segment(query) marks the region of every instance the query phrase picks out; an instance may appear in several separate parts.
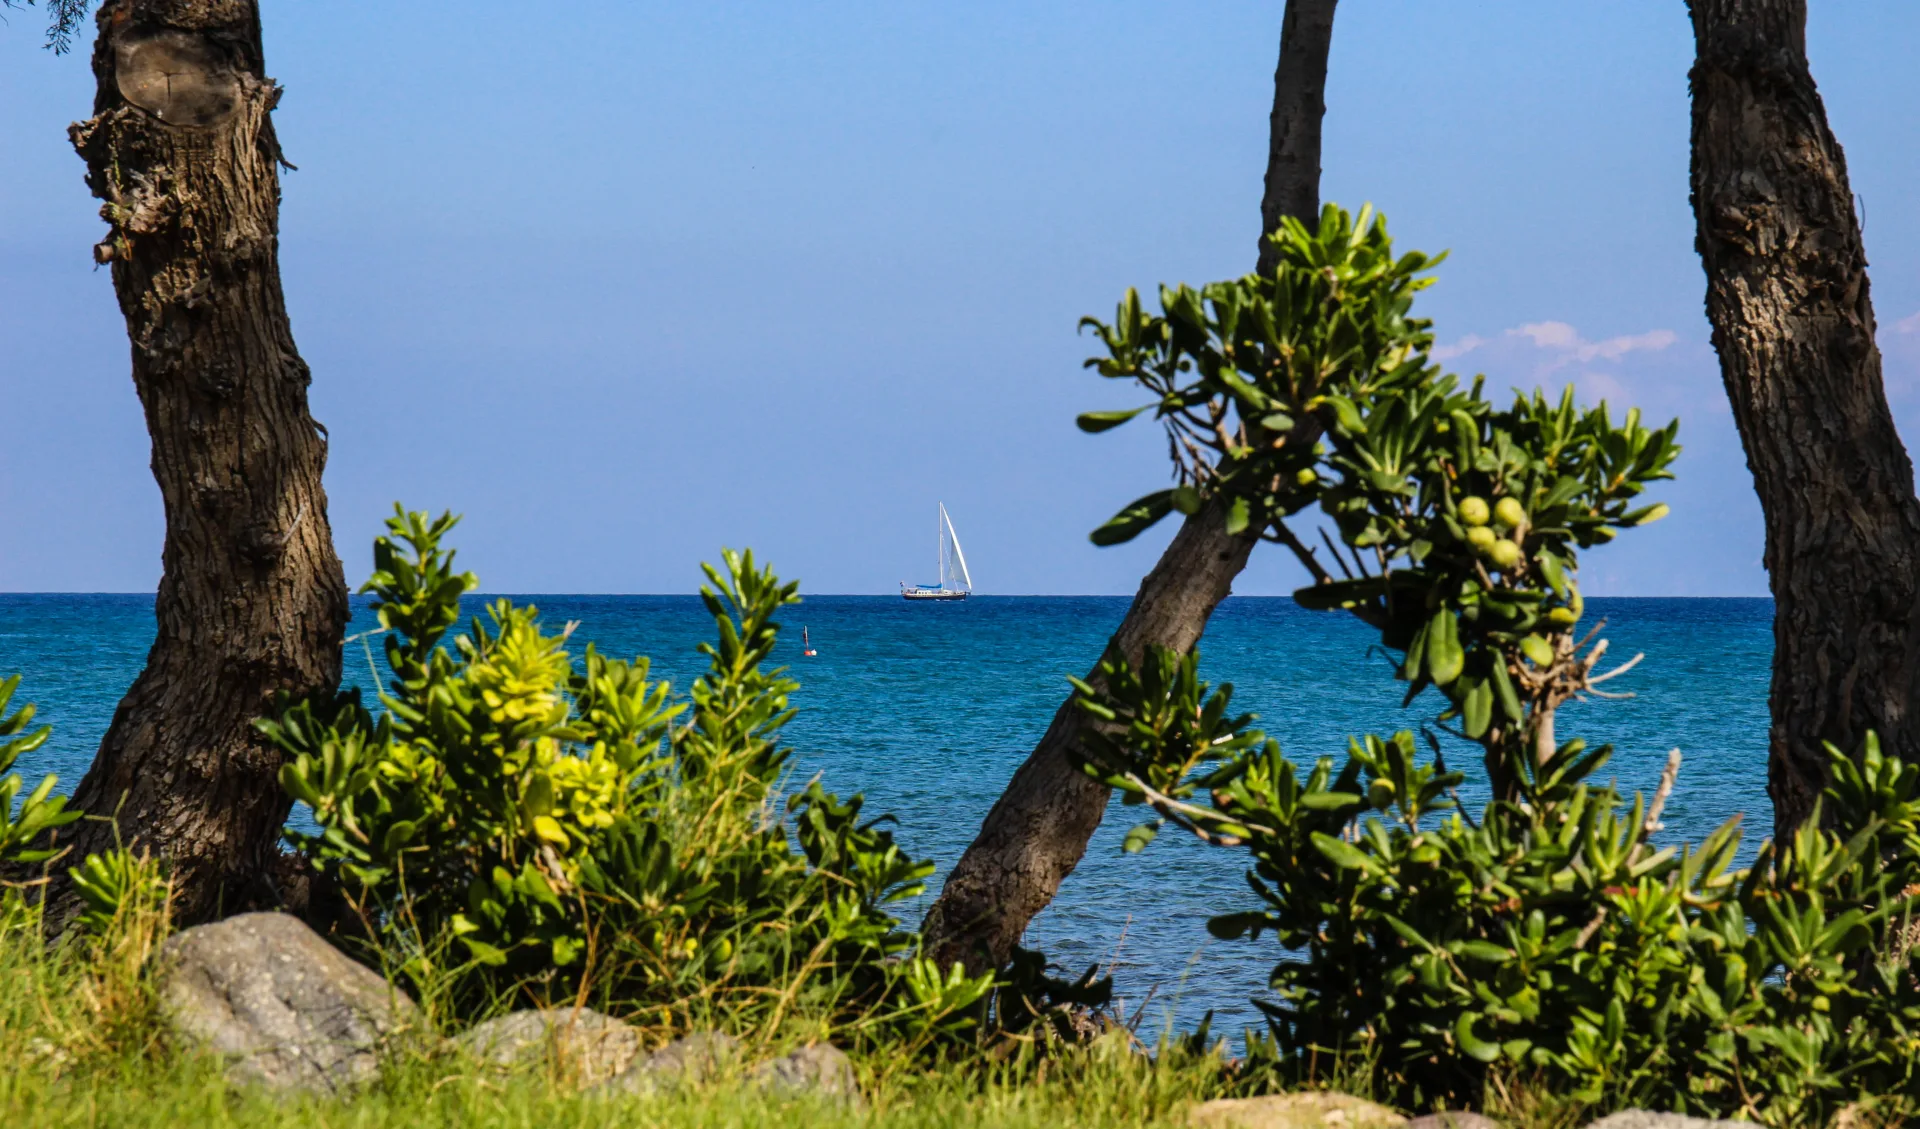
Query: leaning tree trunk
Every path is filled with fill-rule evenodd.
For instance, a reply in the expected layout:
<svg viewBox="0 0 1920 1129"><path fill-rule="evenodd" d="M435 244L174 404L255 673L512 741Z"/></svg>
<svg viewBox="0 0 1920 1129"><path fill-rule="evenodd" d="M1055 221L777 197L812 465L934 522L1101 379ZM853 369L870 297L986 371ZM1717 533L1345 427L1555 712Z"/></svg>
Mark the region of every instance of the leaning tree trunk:
<svg viewBox="0 0 1920 1129"><path fill-rule="evenodd" d="M1776 608L1768 779L1777 835L1788 835L1807 815L1827 778L1822 741L1851 749L1871 728L1904 759L1920 759L1920 739L1909 717L1920 669L1920 515L1911 466L1886 401L1862 242L1841 148L1830 129L1805 56L1805 0L1691 0L1696 46L1692 88L1692 193L1712 337L1765 518L1767 567Z"/></svg>
<svg viewBox="0 0 1920 1129"><path fill-rule="evenodd" d="M943 966L960 961L973 973L1004 966L1031 919L1047 906L1081 858L1107 807L1110 791L1075 768L1070 753L1080 741L1085 718L1069 698L984 820L980 832L949 875L923 926L927 952ZM1188 517L1152 571L1148 574L1106 651L1139 664L1149 643L1187 652L1198 642L1215 607L1227 596L1260 536L1256 528L1235 536L1226 533L1224 511L1211 505ZM1263 203L1261 269L1271 269L1264 238L1285 214L1311 220L1319 209L1320 131L1328 50L1336 0L1289 0L1284 18Z"/></svg>
<svg viewBox="0 0 1920 1129"><path fill-rule="evenodd" d="M950 874L923 927L928 953L944 966L959 960L975 973L1004 965L1030 920L1050 903L1062 882L1078 863L1105 812L1111 790L1079 771L1070 757L1088 721L1070 698L1058 708L1050 726L988 814L979 833ZM1258 540L1257 530L1230 537L1225 531L1225 508L1211 504L1187 519L1142 585L1106 650L1139 664L1149 643L1187 651L1197 643L1214 608L1228 593Z"/></svg>
<svg viewBox="0 0 1920 1129"><path fill-rule="evenodd" d="M144 669L120 704L96 759L76 791L75 806L100 819L74 825L75 857L124 841L164 857L178 886L177 912L189 921L254 901L290 804L275 781L280 758L250 727L280 690L300 694L338 685L347 601L343 572L332 545L321 479L327 444L307 405L310 374L292 339L277 266L278 147L269 116L280 90L264 73L257 4L249 0L109 0L98 13L95 116L70 131L112 231L94 252L110 269L132 344L132 372L152 441L152 465L166 511L163 574L156 597L157 636Z"/></svg>

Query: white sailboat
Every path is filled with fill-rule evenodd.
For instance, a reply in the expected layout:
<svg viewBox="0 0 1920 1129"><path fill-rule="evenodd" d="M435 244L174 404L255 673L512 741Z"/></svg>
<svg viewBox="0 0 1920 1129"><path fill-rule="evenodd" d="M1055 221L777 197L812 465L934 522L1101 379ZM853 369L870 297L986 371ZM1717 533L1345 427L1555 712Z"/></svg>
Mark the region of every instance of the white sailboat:
<svg viewBox="0 0 1920 1129"><path fill-rule="evenodd" d="M948 513L941 502L938 511L938 537L939 581L934 585L911 585L901 582L901 596L909 600L955 601L965 599L971 594L972 584L961 546Z"/></svg>

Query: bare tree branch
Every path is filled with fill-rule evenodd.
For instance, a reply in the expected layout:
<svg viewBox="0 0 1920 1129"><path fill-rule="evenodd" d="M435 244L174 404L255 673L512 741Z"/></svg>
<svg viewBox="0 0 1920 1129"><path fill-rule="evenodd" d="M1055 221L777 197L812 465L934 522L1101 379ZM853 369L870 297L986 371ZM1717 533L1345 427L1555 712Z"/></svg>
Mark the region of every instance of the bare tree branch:
<svg viewBox="0 0 1920 1129"><path fill-rule="evenodd" d="M1272 523L1275 534L1274 540L1290 549L1303 566L1313 575L1316 584L1332 583L1334 579L1318 561L1315 550L1303 544L1283 521Z"/></svg>

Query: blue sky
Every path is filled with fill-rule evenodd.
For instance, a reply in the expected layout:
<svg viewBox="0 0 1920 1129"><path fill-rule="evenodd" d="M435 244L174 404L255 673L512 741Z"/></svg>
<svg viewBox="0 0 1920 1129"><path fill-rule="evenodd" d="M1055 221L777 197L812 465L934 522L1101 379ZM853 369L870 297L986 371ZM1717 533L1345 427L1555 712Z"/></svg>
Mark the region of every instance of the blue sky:
<svg viewBox="0 0 1920 1129"><path fill-rule="evenodd" d="M1125 286L1239 275L1252 265L1281 3L632 3L414 5L263 2L269 70L287 89L276 121L287 153L282 266L297 341L314 370L313 409L332 434L331 515L351 581L365 577L369 542L391 502L464 512L462 559L492 591L688 592L720 545L751 545L814 592L881 592L930 572L936 500L952 510L983 592L1128 593L1153 562L1166 531L1121 549L1093 549L1084 533L1165 475L1150 429L1081 436L1072 415L1126 399L1078 367L1092 345L1073 331L1079 315L1107 313ZM1504 385L1562 384L1684 422L1673 517L1588 557L1589 593L1662 595L1764 594L1760 522L1709 344L1687 195L1689 32L1680 0L1576 5L1345 0L1330 59L1324 197L1383 209L1401 246L1452 252L1423 301L1453 366ZM162 518L112 288L87 255L101 228L63 131L92 101L86 56L42 52L37 10L0 30L0 591L149 590L158 578ZM1862 202L1890 394L1908 437L1920 426L1920 221L1907 199L1920 174L1912 108L1920 103L1920 4L1815 4L1809 54ZM1279 552L1263 548L1236 590L1284 594L1300 577Z"/></svg>

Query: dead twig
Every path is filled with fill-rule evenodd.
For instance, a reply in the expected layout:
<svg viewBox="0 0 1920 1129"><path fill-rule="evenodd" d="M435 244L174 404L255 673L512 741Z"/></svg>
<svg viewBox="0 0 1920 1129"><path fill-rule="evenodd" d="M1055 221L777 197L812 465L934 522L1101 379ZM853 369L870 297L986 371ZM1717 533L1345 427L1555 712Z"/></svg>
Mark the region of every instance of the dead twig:
<svg viewBox="0 0 1920 1129"><path fill-rule="evenodd" d="M1634 657L1612 670L1598 676L1591 676L1586 680L1589 687L1609 680L1627 672L1639 663L1644 657L1644 653L1637 653ZM1593 657L1597 662L1598 654Z"/></svg>
<svg viewBox="0 0 1920 1129"><path fill-rule="evenodd" d="M1682 759L1680 748L1676 747L1669 751L1659 784L1645 818L1644 831L1649 834L1665 829L1660 820L1660 816L1675 786Z"/></svg>
<svg viewBox="0 0 1920 1129"><path fill-rule="evenodd" d="M1575 949L1583 950L1585 946L1592 937L1598 931L1608 914L1607 906L1600 906L1594 917L1587 925L1583 927L1576 941Z"/></svg>

